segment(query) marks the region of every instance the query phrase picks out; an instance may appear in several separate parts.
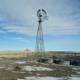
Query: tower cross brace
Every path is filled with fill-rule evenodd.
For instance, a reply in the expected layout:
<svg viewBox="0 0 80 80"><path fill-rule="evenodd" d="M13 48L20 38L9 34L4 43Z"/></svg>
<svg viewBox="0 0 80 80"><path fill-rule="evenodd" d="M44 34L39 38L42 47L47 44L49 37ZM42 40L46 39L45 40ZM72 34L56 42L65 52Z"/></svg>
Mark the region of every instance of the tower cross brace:
<svg viewBox="0 0 80 80"><path fill-rule="evenodd" d="M42 27L42 21L41 20L37 21L39 22L37 31L36 42L36 54L41 56L45 53L44 46L43 34Z"/></svg>

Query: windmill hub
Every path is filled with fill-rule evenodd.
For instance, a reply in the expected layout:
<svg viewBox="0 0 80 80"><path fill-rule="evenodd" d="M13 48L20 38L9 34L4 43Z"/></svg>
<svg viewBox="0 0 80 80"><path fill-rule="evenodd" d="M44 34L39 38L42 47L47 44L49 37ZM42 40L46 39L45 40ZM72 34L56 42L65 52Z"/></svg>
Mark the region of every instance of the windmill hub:
<svg viewBox="0 0 80 80"><path fill-rule="evenodd" d="M39 17L42 17L42 15L39 15Z"/></svg>

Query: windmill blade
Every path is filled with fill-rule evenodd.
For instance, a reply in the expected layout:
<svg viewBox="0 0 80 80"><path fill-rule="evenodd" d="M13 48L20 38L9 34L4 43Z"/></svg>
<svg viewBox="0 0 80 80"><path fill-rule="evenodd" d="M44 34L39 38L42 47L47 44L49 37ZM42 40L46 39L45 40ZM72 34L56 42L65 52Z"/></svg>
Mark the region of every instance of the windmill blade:
<svg viewBox="0 0 80 80"><path fill-rule="evenodd" d="M45 19L48 20L49 18L49 16L45 16Z"/></svg>

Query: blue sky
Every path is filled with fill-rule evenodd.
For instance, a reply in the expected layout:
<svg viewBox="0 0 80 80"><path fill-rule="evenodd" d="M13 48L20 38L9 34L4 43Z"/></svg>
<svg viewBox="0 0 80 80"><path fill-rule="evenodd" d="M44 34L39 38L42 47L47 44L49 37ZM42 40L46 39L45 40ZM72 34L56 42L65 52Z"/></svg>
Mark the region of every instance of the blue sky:
<svg viewBox="0 0 80 80"><path fill-rule="evenodd" d="M0 50L24 50L26 49L35 50L35 46L37 29L38 25L37 11L39 9L44 9L47 13L48 17L49 15L49 20L42 23L44 38L44 42L45 50L50 51L80 51L80 0L0 0Z"/></svg>

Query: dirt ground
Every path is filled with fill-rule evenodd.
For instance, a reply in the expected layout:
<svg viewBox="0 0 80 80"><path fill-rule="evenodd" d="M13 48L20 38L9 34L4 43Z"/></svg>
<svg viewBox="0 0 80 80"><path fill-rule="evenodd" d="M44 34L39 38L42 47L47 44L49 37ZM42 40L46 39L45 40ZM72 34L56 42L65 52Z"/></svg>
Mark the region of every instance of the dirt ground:
<svg viewBox="0 0 80 80"><path fill-rule="evenodd" d="M76 75L80 77L80 74L76 73L79 72L80 72L80 70L75 70L77 69L73 70L72 68L76 68L74 67L79 68L80 68L80 66L64 66L52 63L43 63L31 61L28 61L27 59L26 63L22 64L15 63L15 64L13 63L19 60L26 60L26 58L17 58L19 59L15 58L5 58L1 60L0 61L0 67L3 67L1 68L0 69L0 80L17 80L19 78L25 79L23 78L30 76L28 77L32 76L41 77L47 76L56 77L69 77L73 75ZM42 66L40 67L44 67L52 69L52 71L46 71L48 70L40 71L36 71L38 70L32 71L28 71L26 70L22 71L21 67L23 66L33 66L34 68L34 66L38 67Z"/></svg>

